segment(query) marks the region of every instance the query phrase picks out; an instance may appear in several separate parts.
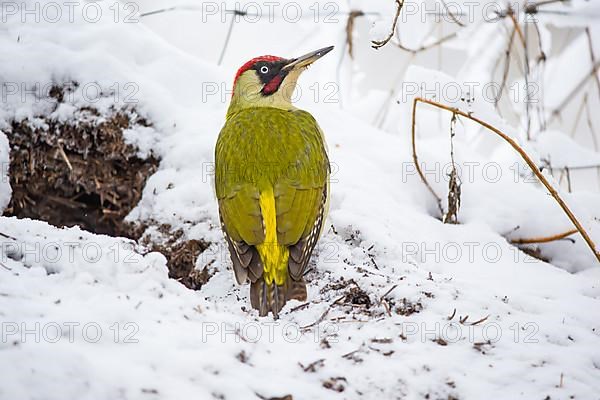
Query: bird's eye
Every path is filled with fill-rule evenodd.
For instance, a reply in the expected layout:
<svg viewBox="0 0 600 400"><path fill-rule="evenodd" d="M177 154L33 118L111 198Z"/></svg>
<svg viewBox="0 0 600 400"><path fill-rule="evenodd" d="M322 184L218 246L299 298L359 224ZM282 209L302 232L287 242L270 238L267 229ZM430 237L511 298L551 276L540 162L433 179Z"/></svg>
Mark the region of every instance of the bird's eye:
<svg viewBox="0 0 600 400"><path fill-rule="evenodd" d="M263 66L260 68L260 72L263 74L265 74L269 72L269 68L267 66Z"/></svg>

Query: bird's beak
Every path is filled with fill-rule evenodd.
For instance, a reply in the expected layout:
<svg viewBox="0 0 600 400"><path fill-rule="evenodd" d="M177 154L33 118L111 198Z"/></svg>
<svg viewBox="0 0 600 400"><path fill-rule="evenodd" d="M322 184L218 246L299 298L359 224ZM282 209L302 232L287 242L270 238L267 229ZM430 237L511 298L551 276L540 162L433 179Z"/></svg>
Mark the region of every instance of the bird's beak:
<svg viewBox="0 0 600 400"><path fill-rule="evenodd" d="M298 69L303 68L308 66L328 53L335 47L333 46L329 46L309 53L297 58L289 60L289 63L285 65L282 69L284 71L290 71L293 69Z"/></svg>

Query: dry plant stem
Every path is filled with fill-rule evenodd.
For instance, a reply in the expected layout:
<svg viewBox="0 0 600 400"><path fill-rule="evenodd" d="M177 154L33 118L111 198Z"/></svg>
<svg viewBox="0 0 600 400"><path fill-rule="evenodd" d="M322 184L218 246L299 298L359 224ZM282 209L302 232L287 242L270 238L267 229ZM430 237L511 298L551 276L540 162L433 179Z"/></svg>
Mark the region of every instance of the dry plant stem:
<svg viewBox="0 0 600 400"><path fill-rule="evenodd" d="M509 37L508 45L505 52L505 58L504 69L501 83L497 98L496 97L495 101L496 108L502 96L507 81L508 75L510 69L511 55L512 47L516 31L517 29L513 28Z"/></svg>
<svg viewBox="0 0 600 400"><path fill-rule="evenodd" d="M570 193L572 192L572 188L571 181L570 172L568 167L565 167L565 171L567 180L568 188L568 192Z"/></svg>
<svg viewBox="0 0 600 400"><path fill-rule="evenodd" d="M355 19L365 15L362 10L352 10L348 16L346 27L346 42L348 50L348 53L351 59L353 59L353 35Z"/></svg>
<svg viewBox="0 0 600 400"><path fill-rule="evenodd" d="M572 138L574 137L578 126L585 107L587 103L588 95L588 93L585 93L582 101L580 107L579 107L576 115L574 124L572 130L571 128L570 137Z"/></svg>
<svg viewBox="0 0 600 400"><path fill-rule="evenodd" d="M231 18L232 18L229 26L227 32L226 36L217 64L221 65L229 43L234 25L235 25L237 15L234 13Z"/></svg>
<svg viewBox="0 0 600 400"><path fill-rule="evenodd" d="M510 240L510 244L527 244L546 243L554 241L563 239L569 236L578 232L578 229L572 229L555 235L543 237L527 238Z"/></svg>
<svg viewBox="0 0 600 400"><path fill-rule="evenodd" d="M453 113L450 126L450 156L452 169L449 175L449 180L447 202L447 212L443 215L442 222L446 223L457 224L458 222L458 212L460 207L461 191L461 183L457 173L454 157L454 145L455 127L457 119L457 115Z"/></svg>
<svg viewBox="0 0 600 400"><path fill-rule="evenodd" d="M551 113L551 117L549 122L551 122L554 118L560 114L560 111L564 109L571 101L575 96L586 84L589 78L597 74L600 67L600 62L596 62L589 73L585 75L582 79L568 95L564 99L559 106L556 107Z"/></svg>
<svg viewBox="0 0 600 400"><path fill-rule="evenodd" d="M0 231L0 236L5 238L14 240L16 241L17 239L15 237L5 234L1 232Z"/></svg>
<svg viewBox="0 0 600 400"><path fill-rule="evenodd" d="M544 0L537 3L534 3L534 4L536 7L545 5L555 3L565 2L568 0Z"/></svg>
<svg viewBox="0 0 600 400"><path fill-rule="evenodd" d="M513 23L513 24L518 35L524 48L526 48L526 42L525 37L521 28L515 16L514 12L511 7L508 11L508 15Z"/></svg>
<svg viewBox="0 0 600 400"><path fill-rule="evenodd" d="M384 40L380 41L373 40L372 42L372 46L374 49L378 49L382 47L390 41L393 36L396 29L398 19L402 8L404 3L404 0L396 0L396 6L397 6L391 29L387 36Z"/></svg>
<svg viewBox="0 0 600 400"><path fill-rule="evenodd" d="M600 263L600 251L597 250L595 244L590 237L577 218L555 189L541 173L537 166L524 150L510 137L486 122L468 113L462 111L457 108L452 107L427 99L417 97L413 101L413 110L412 114L413 118L412 124L413 158L417 170L422 180L438 200L438 204L441 209L441 201L427 182L423 173L418 164L416 155L415 134L415 125L416 107L419 102L425 103L461 116L476 122L499 136L511 146L521 157L540 181L546 188L562 209L577 229L586 242L596 258Z"/></svg>
<svg viewBox="0 0 600 400"><path fill-rule="evenodd" d="M589 27L586 27L585 31L588 41L588 46L592 65L596 65L596 60L595 55L593 49L593 45ZM600 78L599 78L597 73L593 74L600 96Z"/></svg>
<svg viewBox="0 0 600 400"><path fill-rule="evenodd" d="M436 200L438 208L443 219L444 211L442 205L442 200L433 189L428 182L426 178L423 173L418 161L417 153L416 148L416 139L415 135L416 131L416 109L417 101L421 100L421 98L415 98L413 103L412 116L412 126L411 130L412 148L412 153L413 161L415 165L417 171L422 181Z"/></svg>
<svg viewBox="0 0 600 400"><path fill-rule="evenodd" d="M530 83L530 68L528 38L528 34L529 30L527 26L525 26L524 45L524 60L525 72L524 76L525 80L526 98L526 136L529 141L531 138L531 106Z"/></svg>
<svg viewBox="0 0 600 400"><path fill-rule="evenodd" d="M444 0L441 0L442 3L448 15L453 21L454 22L461 27L465 27L466 25L463 23L453 14L448 6Z"/></svg>
<svg viewBox="0 0 600 400"><path fill-rule="evenodd" d="M60 141L59 141L57 145L59 152L61 156L72 173L73 169L72 165L65 152Z"/></svg>
<svg viewBox="0 0 600 400"><path fill-rule="evenodd" d="M405 51L415 54L429 49L440 45L449 40L453 39L457 37L457 32L454 32L441 38L430 44L426 45L422 45L418 48L414 49L408 48L403 45L400 43L394 43L397 47Z"/></svg>

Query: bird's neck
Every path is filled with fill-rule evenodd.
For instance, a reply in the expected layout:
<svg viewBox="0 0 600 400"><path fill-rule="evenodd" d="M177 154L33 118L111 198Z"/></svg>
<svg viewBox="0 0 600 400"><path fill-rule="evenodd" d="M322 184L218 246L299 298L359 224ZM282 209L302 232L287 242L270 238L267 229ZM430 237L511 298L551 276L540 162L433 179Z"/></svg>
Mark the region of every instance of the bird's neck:
<svg viewBox="0 0 600 400"><path fill-rule="evenodd" d="M292 110L296 109L289 98L286 97L277 92L270 96L265 96L258 94L250 98L239 96L233 96L228 109L227 114L228 117L235 114L240 111L250 108L256 108L267 107L285 110Z"/></svg>
<svg viewBox="0 0 600 400"><path fill-rule="evenodd" d="M270 95L263 95L260 91L262 85L257 81L255 77L249 74L245 74L240 77L234 88L232 97L227 114L228 117L244 109L250 108L267 107L288 110L295 110L296 108L292 103L295 88L300 71L292 71L286 77L276 92Z"/></svg>

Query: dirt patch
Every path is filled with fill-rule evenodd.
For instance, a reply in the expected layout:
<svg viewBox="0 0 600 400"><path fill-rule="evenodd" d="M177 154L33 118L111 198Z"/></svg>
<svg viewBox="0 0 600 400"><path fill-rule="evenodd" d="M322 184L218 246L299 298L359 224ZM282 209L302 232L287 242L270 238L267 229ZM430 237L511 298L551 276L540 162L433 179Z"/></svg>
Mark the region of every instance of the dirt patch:
<svg viewBox="0 0 600 400"><path fill-rule="evenodd" d="M183 229L174 230L169 224L159 224L155 221L151 220L146 224L137 224L136 229L136 235L140 237L139 243L149 251L154 251L162 253L167 259L167 264L169 271L169 277L178 281L188 288L194 290L198 290L212 278L216 272L216 268L212 267L212 262L207 263L201 270L196 270L195 267L198 257L209 247L209 243L201 240L186 238ZM153 235L143 235L151 225L158 231Z"/></svg>
<svg viewBox="0 0 600 400"><path fill-rule="evenodd" d="M96 233L133 238L130 225L124 221L125 216L139 203L147 178L156 171L159 160L151 156L145 159L138 157L136 148L124 142L123 130L141 126L150 126L145 119L135 117L136 113L116 112L111 116L99 120L96 109L85 108L79 110L81 117L76 124L61 122L49 119L45 121L49 129L34 127L27 121L13 123L7 135L10 145L10 183L13 190L12 199L4 215L43 220L58 227L78 225L84 229Z"/></svg>
<svg viewBox="0 0 600 400"><path fill-rule="evenodd" d="M12 122L10 129L6 133L10 146L10 182L13 192L11 200L3 215L42 220L59 227L79 226L87 231L114 236L123 236L135 240L148 250L161 252L166 257L170 277L177 280L190 289L198 289L210 279L214 273L209 264L199 271L195 270L196 259L209 245L201 240L187 240L182 230L173 230L171 226L152 221L130 223L123 220L139 202L147 179L158 169L159 159L152 155L143 158L136 147L126 142L123 134L125 130L152 126L132 108L113 110L101 115L95 108L83 107L76 110L74 121L64 122L41 116L44 124L33 124L28 120ZM57 108L64 100L67 88L53 87L49 94ZM146 232L152 226L159 234L157 240L150 240Z"/></svg>
<svg viewBox="0 0 600 400"><path fill-rule="evenodd" d="M344 302L355 305L361 305L367 308L371 307L371 301L369 296L367 292L366 292L358 286L354 286L349 289L345 295Z"/></svg>
<svg viewBox="0 0 600 400"><path fill-rule="evenodd" d="M420 312L424 309L421 301L413 301L403 298L400 303L396 307L393 303L391 306L397 314L404 316L409 316Z"/></svg>

